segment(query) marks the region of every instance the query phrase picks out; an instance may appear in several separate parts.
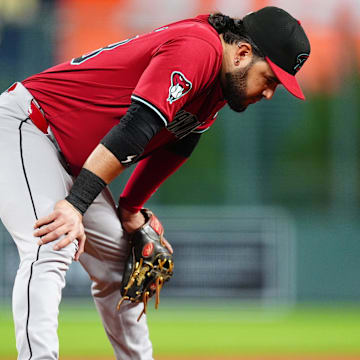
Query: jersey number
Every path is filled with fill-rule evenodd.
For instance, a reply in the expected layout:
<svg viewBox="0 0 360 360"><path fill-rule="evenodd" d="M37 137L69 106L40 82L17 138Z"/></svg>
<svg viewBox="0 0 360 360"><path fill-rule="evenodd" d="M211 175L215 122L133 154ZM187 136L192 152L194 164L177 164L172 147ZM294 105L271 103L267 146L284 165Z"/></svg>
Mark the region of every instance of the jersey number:
<svg viewBox="0 0 360 360"><path fill-rule="evenodd" d="M89 53L76 58L73 58L70 63L72 65L79 65L92 58L100 54L101 52L111 50L119 46L124 45L133 40L139 37L139 35L134 36L136 37L131 38L118 42L96 50Z"/></svg>

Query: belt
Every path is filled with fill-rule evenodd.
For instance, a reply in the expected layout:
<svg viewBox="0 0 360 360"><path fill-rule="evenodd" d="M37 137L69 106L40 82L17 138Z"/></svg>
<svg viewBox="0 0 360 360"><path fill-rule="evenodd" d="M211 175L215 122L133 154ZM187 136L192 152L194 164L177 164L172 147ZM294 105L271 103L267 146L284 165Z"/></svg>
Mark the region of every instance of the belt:
<svg viewBox="0 0 360 360"><path fill-rule="evenodd" d="M44 113L40 106L34 98L33 98L30 103L28 110L28 116L36 127L45 134L49 133L48 132L48 123L44 115ZM15 83L7 89L7 92L10 92L16 89L17 83Z"/></svg>
<svg viewBox="0 0 360 360"><path fill-rule="evenodd" d="M37 103L35 99L32 99L28 110L29 116L29 117L36 127L40 130L45 134L49 133L48 132L48 123L45 117L41 108Z"/></svg>

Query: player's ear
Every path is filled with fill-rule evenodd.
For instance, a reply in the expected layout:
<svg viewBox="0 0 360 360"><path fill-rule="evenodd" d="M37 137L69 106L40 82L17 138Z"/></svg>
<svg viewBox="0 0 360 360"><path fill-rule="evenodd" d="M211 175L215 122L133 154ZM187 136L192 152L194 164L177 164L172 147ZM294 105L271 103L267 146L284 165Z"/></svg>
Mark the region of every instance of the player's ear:
<svg viewBox="0 0 360 360"><path fill-rule="evenodd" d="M240 42L236 43L236 49L234 59L234 65L237 66L244 62L248 63L247 62L251 59L253 53L252 48L252 47L249 43L245 42Z"/></svg>

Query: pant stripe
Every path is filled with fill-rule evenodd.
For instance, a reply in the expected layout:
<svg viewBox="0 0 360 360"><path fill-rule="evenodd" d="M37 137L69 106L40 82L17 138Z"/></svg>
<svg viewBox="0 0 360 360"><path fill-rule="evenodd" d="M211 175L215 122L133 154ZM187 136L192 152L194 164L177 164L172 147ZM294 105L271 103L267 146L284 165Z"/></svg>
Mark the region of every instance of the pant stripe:
<svg viewBox="0 0 360 360"><path fill-rule="evenodd" d="M32 263L31 265L29 278L27 288L27 310L26 331L26 335L29 348L29 354L30 352L29 360L31 360L33 353L32 355L32 350L30 340L28 327L29 323L30 313L30 287L33 271L33 267L36 261L38 261L41 246L39 246L37 251L36 258ZM23 156L22 139L22 132L21 130L23 123L27 121L29 119L24 119L26 120L21 121L19 128L19 136L20 150L21 162L24 176L28 190L33 209L36 220L38 220L38 218L33 198L25 168L24 160Z"/></svg>

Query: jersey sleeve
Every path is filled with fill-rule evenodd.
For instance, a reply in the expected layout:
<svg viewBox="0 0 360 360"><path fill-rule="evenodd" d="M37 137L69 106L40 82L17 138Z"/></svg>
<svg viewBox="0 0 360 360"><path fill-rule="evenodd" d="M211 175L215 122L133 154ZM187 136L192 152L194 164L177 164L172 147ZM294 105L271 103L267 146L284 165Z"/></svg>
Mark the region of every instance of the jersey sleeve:
<svg viewBox="0 0 360 360"><path fill-rule="evenodd" d="M195 133L196 133L200 134L205 132L210 129L210 128L214 123L217 117L218 113L216 113L213 117L209 118L203 125L201 125L194 130L192 131Z"/></svg>
<svg viewBox="0 0 360 360"><path fill-rule="evenodd" d="M154 110L162 119L166 125L171 122L177 112L186 104L190 102L198 95L204 91L206 91L208 86L215 80L219 73L222 55L218 48L208 42L200 38L184 36L167 42L159 47L155 52L149 64L143 73L136 86L132 95L132 99L142 102Z"/></svg>
<svg viewBox="0 0 360 360"><path fill-rule="evenodd" d="M139 211L165 180L179 169L186 161L187 157L163 147L154 152L149 156L141 160L137 165L127 183L119 199L119 205L124 208L134 213Z"/></svg>
<svg viewBox="0 0 360 360"><path fill-rule="evenodd" d="M210 117L201 125L194 130L193 131L194 133L198 133L200 134L205 132L210 129L210 128L214 123L217 118L218 115L220 110L225 106L226 102L225 100L223 101L218 103L214 110L214 111Z"/></svg>

